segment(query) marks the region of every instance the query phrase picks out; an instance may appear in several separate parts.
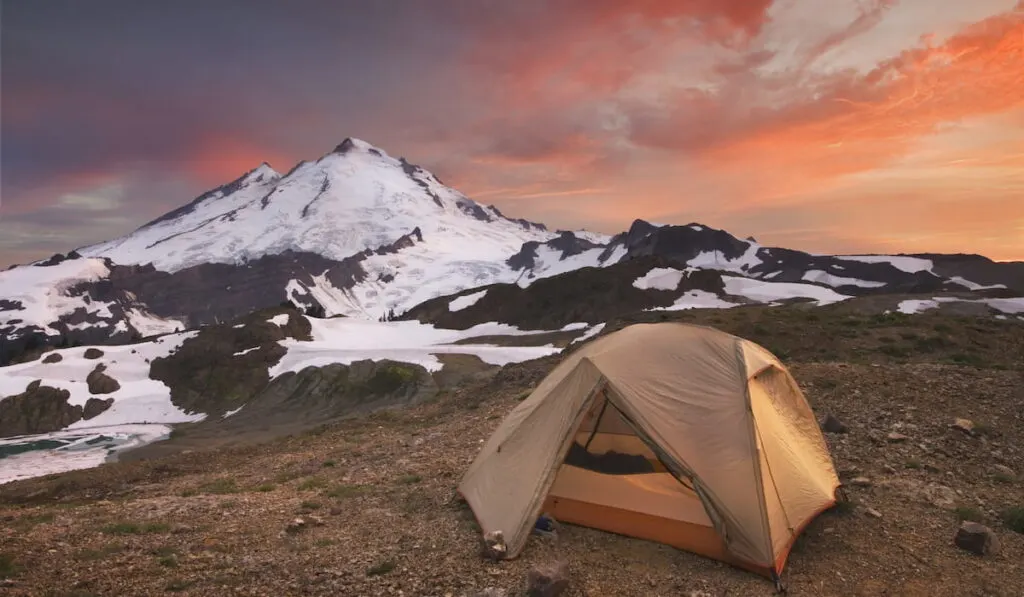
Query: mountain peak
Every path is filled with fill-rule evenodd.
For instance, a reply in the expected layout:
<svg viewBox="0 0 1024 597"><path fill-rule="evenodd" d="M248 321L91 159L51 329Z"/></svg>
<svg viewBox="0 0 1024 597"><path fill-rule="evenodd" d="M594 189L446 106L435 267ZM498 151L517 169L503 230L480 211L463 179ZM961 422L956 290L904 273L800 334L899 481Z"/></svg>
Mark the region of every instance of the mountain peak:
<svg viewBox="0 0 1024 597"><path fill-rule="evenodd" d="M383 155L383 151L371 144L363 140L352 137L347 137L338 145L337 145L331 153L340 154L345 154L354 150L367 151L374 153L378 155Z"/></svg>

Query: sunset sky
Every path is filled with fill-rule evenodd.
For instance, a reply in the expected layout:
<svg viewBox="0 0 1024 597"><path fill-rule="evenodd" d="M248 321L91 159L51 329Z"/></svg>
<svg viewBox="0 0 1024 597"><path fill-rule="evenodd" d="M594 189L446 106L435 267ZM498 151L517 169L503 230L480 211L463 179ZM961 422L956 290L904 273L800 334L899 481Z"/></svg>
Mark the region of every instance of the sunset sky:
<svg viewBox="0 0 1024 597"><path fill-rule="evenodd" d="M178 0L174 2L3 0L0 37L0 265L27 261L123 234L266 161L283 173L301 159L315 159L352 135L434 171L446 184L506 212L557 227L619 232L638 217L661 223L701 222L763 243L822 253L883 252L972 252L1003 260L1024 260L1024 3L1017 0L513 0L416 1Z"/></svg>

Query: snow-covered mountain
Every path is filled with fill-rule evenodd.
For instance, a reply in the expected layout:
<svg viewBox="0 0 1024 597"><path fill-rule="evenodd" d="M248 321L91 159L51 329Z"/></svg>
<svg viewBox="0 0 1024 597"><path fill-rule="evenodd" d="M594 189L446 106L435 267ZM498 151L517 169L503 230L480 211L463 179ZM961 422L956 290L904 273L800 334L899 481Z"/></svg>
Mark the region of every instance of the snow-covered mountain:
<svg viewBox="0 0 1024 597"><path fill-rule="evenodd" d="M929 293L949 291L1024 293L1024 263L997 263L974 255L830 256L764 246L700 224L665 226L636 220L628 231L612 236L587 231L553 231L538 223L507 217L494 207L478 204L424 169L351 137L314 162L302 162L282 176L266 163L121 237L0 273L0 365L46 346L116 343L221 322L288 301L314 315L341 315L373 320L408 312L418 305L497 284L527 288L541 280L589 269L600 269L655 256L687 278L692 271L715 271L723 281L716 292L728 294L730 288L748 300L770 302L786 295L846 297L877 293Z"/></svg>

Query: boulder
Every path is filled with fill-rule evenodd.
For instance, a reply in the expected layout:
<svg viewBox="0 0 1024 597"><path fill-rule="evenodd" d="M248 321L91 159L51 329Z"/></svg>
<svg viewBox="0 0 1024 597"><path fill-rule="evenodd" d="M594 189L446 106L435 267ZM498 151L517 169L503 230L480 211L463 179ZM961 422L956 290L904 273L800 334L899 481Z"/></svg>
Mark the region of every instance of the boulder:
<svg viewBox="0 0 1024 597"><path fill-rule="evenodd" d="M96 359L100 358L104 355L103 351L93 347L86 349L83 355L85 359Z"/></svg>
<svg viewBox="0 0 1024 597"><path fill-rule="evenodd" d="M39 380L32 381L23 393L0 400L0 437L7 437L56 431L76 422L82 418L82 407L69 405L70 391L42 385Z"/></svg>
<svg viewBox="0 0 1024 597"><path fill-rule="evenodd" d="M569 567L566 561L559 561L535 566L527 573L527 597L556 597L564 592L569 587Z"/></svg>
<svg viewBox="0 0 1024 597"><path fill-rule="evenodd" d="M872 485L872 482L869 477L859 476L850 480L850 484L854 486L863 487L868 487Z"/></svg>
<svg viewBox="0 0 1024 597"><path fill-rule="evenodd" d="M992 530L986 526L976 522L965 521L961 524L954 537L954 544L964 550L981 556L998 554L1000 550L1000 544L998 538Z"/></svg>
<svg viewBox="0 0 1024 597"><path fill-rule="evenodd" d="M87 401L83 411L83 419L87 420L91 419L108 410L115 400L112 398L102 399L90 397Z"/></svg>
<svg viewBox="0 0 1024 597"><path fill-rule="evenodd" d="M50 364L59 362L63 360L61 353L52 352L42 359L43 364Z"/></svg>
<svg viewBox="0 0 1024 597"><path fill-rule="evenodd" d="M909 437L905 435L897 432L891 432L886 436L886 440L891 443L900 443L906 441Z"/></svg>
<svg viewBox="0 0 1024 597"><path fill-rule="evenodd" d="M848 433L848 427L832 414L827 414L822 423L822 428L825 432L834 433Z"/></svg>
<svg viewBox="0 0 1024 597"><path fill-rule="evenodd" d="M483 536L481 549L483 557L494 560L499 560L503 558L507 552L507 546L504 539L502 531L491 531Z"/></svg>
<svg viewBox="0 0 1024 597"><path fill-rule="evenodd" d="M89 373L86 380L88 385L89 392L93 394L102 394L115 392L120 389L120 385L117 380L104 373L105 369L105 365L99 364L93 371Z"/></svg>

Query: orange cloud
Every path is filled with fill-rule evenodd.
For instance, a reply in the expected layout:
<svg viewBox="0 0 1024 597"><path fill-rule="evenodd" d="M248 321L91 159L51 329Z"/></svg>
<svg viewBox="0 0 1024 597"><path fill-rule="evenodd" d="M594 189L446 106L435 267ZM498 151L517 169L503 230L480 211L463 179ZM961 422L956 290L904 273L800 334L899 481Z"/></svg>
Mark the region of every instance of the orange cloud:
<svg viewBox="0 0 1024 597"><path fill-rule="evenodd" d="M919 139L934 133L943 125L967 118L1002 113L1024 106L1024 13L1017 11L974 24L939 46L925 46L906 51L861 77L839 76L823 82L817 91L820 97L808 102L796 102L751 123L748 129L734 131L730 137L695 152L707 166L733 169L750 165L773 170L781 168L801 181L788 191L847 174L885 167L898 157L907 153Z"/></svg>
<svg viewBox="0 0 1024 597"><path fill-rule="evenodd" d="M184 164L188 172L202 184L216 186L236 178L265 162L281 173L287 172L297 161L270 147L253 143L236 137L221 136L207 138L199 141L196 145L194 152L183 158Z"/></svg>

